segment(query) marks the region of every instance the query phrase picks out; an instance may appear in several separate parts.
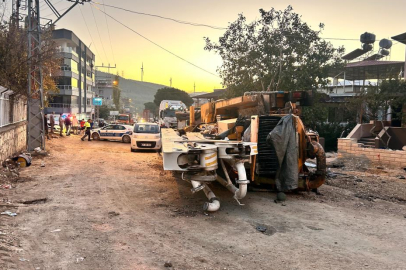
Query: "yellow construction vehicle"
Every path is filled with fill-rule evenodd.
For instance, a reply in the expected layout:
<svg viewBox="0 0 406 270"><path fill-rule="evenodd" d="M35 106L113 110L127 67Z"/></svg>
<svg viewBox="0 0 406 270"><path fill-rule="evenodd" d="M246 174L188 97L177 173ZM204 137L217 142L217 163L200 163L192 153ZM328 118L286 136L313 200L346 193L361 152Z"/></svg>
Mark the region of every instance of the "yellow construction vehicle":
<svg viewBox="0 0 406 270"><path fill-rule="evenodd" d="M300 117L301 106L311 105L312 92L280 92L248 92L239 97L207 103L201 106L199 111L200 119L195 118L197 108L190 107L190 125L185 131L198 131L214 139L221 139L243 141L257 143L258 154L252 157L251 163L247 164L247 170L251 185L267 185L273 189L283 191L295 189L302 190L315 190L325 182L326 168L326 160L324 150L319 141L318 133L313 131L307 131ZM295 141L291 143L291 151L280 154L280 146L286 143L288 139L280 135L276 141L269 136L271 132L275 133L278 124L284 124L287 128L291 127L291 133ZM293 172L296 180L287 185L281 187L280 180ZM228 173L231 179L237 179L237 171L228 166ZM312 169L305 165L308 158L317 160ZM284 123L287 118L291 119L289 123ZM297 156L292 159L292 155ZM279 126L278 130L283 129Z"/></svg>

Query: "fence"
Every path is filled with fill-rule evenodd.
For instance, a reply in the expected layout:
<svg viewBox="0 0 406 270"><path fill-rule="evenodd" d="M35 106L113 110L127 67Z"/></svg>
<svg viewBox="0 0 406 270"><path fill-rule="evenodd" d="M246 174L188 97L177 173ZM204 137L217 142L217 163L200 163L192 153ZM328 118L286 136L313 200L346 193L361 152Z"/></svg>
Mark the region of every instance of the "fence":
<svg viewBox="0 0 406 270"><path fill-rule="evenodd" d="M0 162L26 149L26 137L27 101L25 97L19 97L15 95L13 97L13 91L4 88L0 86Z"/></svg>
<svg viewBox="0 0 406 270"><path fill-rule="evenodd" d="M27 112L27 105L26 98L13 96L13 92L11 90L7 90L0 86L0 127L2 127L16 123L21 122L26 120Z"/></svg>

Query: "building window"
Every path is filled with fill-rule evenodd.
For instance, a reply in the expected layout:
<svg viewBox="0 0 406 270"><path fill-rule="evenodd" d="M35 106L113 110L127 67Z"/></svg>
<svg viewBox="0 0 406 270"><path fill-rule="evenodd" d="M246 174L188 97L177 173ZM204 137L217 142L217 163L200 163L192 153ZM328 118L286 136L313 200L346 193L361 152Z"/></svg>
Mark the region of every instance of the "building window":
<svg viewBox="0 0 406 270"><path fill-rule="evenodd" d="M87 99L87 100L86 104L89 105L91 105L90 99Z"/></svg>

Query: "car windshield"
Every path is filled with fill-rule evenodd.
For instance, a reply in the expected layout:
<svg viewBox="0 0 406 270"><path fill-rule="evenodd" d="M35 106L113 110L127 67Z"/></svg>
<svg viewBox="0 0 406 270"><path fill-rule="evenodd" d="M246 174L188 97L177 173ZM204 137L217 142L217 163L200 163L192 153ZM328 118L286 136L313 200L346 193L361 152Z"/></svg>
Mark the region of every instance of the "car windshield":
<svg viewBox="0 0 406 270"><path fill-rule="evenodd" d="M134 132L137 133L159 133L159 129L158 125L144 124L136 124L134 128Z"/></svg>
<svg viewBox="0 0 406 270"><path fill-rule="evenodd" d="M175 110L167 109L164 111L164 115L162 116L167 117L175 117L176 115Z"/></svg>

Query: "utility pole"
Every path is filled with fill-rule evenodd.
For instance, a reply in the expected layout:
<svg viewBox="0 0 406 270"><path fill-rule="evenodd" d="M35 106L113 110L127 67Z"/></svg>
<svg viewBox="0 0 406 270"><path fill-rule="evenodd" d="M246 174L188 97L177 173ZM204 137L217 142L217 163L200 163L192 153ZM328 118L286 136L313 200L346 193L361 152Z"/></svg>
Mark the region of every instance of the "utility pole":
<svg viewBox="0 0 406 270"><path fill-rule="evenodd" d="M172 87L172 76L170 79L170 87Z"/></svg>
<svg viewBox="0 0 406 270"><path fill-rule="evenodd" d="M110 69L112 69L116 68L116 63L114 67L109 64L108 66L104 66L103 62L102 65L103 66L95 66L96 72L97 75L97 68L106 68L108 69L108 73L110 73ZM99 107L101 106L95 106L95 119L101 118L99 116ZM96 97L99 97L99 89L98 84L96 79L97 77L96 75L95 77L96 83L95 81L96 89Z"/></svg>
<svg viewBox="0 0 406 270"><path fill-rule="evenodd" d="M196 89L196 84L194 82L194 94Z"/></svg>
<svg viewBox="0 0 406 270"><path fill-rule="evenodd" d="M27 0L28 4L27 24L28 32L28 63L29 69L28 73L27 106L27 147L28 151L32 151L39 146L43 150L45 150L45 132L44 117L44 106L43 83L41 47L42 47L41 38L42 29L49 29L75 6L80 3L88 2L91 0L70 0L74 3L61 15L49 0L44 0L45 2L54 13L58 19L54 22L50 21L44 25L41 26L40 17L40 9L39 0ZM17 0L18 8L21 2Z"/></svg>
<svg viewBox="0 0 406 270"><path fill-rule="evenodd" d="M143 81L144 72L143 63L142 61L141 74L141 81Z"/></svg>

